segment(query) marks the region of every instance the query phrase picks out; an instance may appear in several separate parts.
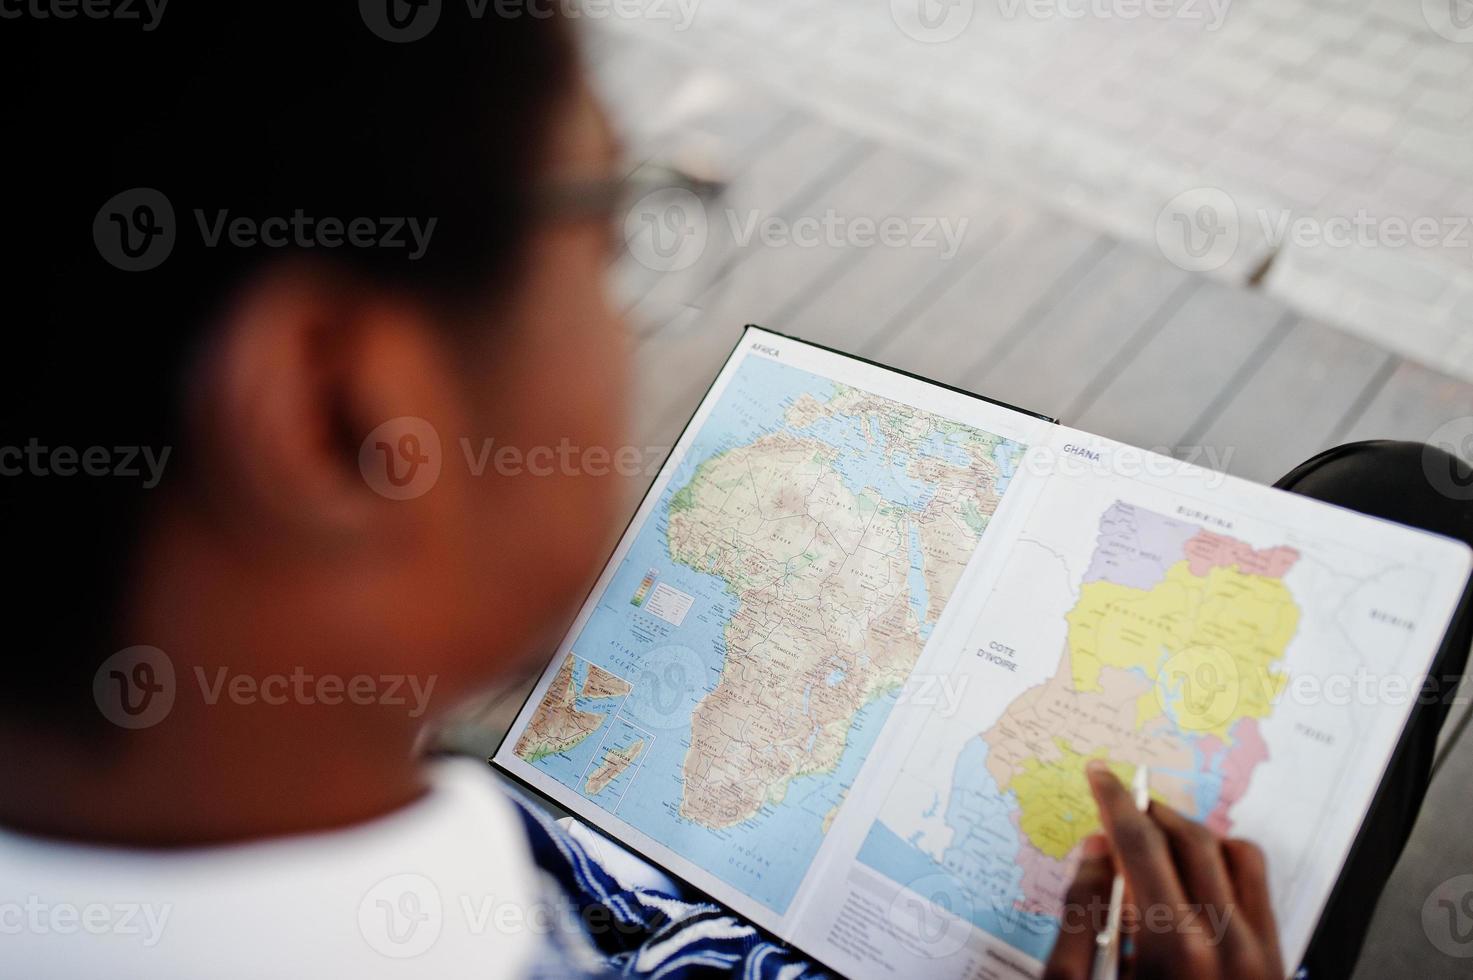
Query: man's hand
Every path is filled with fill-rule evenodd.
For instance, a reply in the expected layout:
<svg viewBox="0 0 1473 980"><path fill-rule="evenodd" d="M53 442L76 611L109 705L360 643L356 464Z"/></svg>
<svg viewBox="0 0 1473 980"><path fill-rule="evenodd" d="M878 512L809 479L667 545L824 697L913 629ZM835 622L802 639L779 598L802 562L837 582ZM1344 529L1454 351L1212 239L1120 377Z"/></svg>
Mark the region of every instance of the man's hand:
<svg viewBox="0 0 1473 980"><path fill-rule="evenodd" d="M1098 930L1103 927L1115 868L1122 868L1128 886L1123 944L1134 954L1121 960L1121 980L1150 980L1185 977L1194 980L1283 980L1285 974L1268 893L1264 855L1255 845L1241 840L1221 840L1205 827L1154 800L1146 814L1136 809L1130 793L1104 765L1092 763L1087 772L1106 834L1086 840L1084 859L1067 896L1061 931L1045 971L1045 980L1089 980Z"/></svg>

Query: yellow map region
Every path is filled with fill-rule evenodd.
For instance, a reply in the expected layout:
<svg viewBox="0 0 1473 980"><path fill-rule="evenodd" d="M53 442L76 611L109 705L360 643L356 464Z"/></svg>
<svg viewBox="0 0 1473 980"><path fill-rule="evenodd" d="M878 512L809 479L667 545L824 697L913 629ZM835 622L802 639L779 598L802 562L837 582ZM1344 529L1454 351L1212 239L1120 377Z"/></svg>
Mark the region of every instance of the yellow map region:
<svg viewBox="0 0 1473 980"><path fill-rule="evenodd" d="M1288 679L1271 666L1282 658L1298 626L1299 609L1281 579L1244 573L1234 566L1212 567L1204 577L1192 573L1186 560L1173 565L1159 584L1147 591L1103 580L1084 583L1079 602L1068 615L1068 644L1075 689L1082 692L1100 691L1100 669L1108 667L1140 671L1155 683L1155 689L1138 698L1136 725L1144 725L1171 707L1175 722L1184 730L1227 738L1231 729L1242 718L1266 718Z"/></svg>
<svg viewBox="0 0 1473 980"><path fill-rule="evenodd" d="M1100 820L1084 771L1085 764L1092 758L1107 758L1104 749L1087 756L1074 751L1063 738L1055 738L1055 744L1061 753L1044 764L1034 757L1023 761L1023 771L1012 780L1011 787L1020 801L1020 827L1037 849L1053 858L1062 859L1085 837L1100 830ZM1127 785L1134 774L1135 765L1106 761L1112 771Z"/></svg>
<svg viewBox="0 0 1473 980"><path fill-rule="evenodd" d="M1001 789L1017 795L1019 827L1034 849L1060 861L1100 825L1083 769L1089 758L1104 758L1124 781L1141 761L1162 772L1153 778L1153 794L1178 807L1192 803L1190 783L1179 776L1193 764L1188 738L1212 735L1232 744L1231 729L1245 718L1266 719L1289 678L1273 666L1283 658L1299 624L1300 610L1280 578L1242 572L1240 565L1216 565L1197 575L1187 559L1173 564L1155 587L1143 589L1104 580L1084 582L1077 605L1069 612L1066 660L1053 680L1021 697L989 733L989 766Z"/></svg>

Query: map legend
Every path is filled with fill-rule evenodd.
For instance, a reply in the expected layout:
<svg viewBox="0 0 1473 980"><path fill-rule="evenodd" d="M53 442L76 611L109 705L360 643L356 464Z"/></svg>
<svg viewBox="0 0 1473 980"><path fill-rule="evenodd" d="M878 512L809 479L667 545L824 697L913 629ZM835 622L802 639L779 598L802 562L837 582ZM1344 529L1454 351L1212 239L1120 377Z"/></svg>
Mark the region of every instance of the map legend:
<svg viewBox="0 0 1473 980"><path fill-rule="evenodd" d="M658 570L652 569L647 572L633 596L631 600L631 605L638 607L642 607L646 599L658 576Z"/></svg>

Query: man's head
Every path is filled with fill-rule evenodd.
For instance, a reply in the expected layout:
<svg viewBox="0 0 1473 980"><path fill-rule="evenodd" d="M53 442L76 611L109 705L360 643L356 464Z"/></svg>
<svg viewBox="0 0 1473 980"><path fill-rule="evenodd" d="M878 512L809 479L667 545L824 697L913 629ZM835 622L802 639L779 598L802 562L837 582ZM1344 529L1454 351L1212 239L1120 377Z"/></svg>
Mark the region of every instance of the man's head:
<svg viewBox="0 0 1473 980"><path fill-rule="evenodd" d="M607 468L580 463L614 449L621 436L625 341L600 288L609 236L598 216L548 211L560 188L608 178L615 147L579 76L566 26L557 19L473 17L449 4L426 37L391 41L358 4L170 6L151 31L119 21L21 19L5 24L3 126L12 208L3 233L9 352L0 418L0 500L12 567L8 617L22 628L7 660L17 668L0 688L0 720L119 743L92 700L96 670L114 651L142 645L165 651L181 691L170 724L210 731L248 721L265 739L304 735L334 709L199 704L198 677L401 673L436 679L435 703L443 707L492 679L539 640L606 551L616 502ZM423 721L373 706L351 722L388 745Z"/></svg>

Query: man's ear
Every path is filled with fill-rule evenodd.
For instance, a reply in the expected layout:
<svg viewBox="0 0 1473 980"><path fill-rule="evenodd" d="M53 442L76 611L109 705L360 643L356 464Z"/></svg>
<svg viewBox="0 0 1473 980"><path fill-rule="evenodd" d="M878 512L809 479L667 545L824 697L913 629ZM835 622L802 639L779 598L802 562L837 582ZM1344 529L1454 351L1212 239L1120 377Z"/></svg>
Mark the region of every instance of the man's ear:
<svg viewBox="0 0 1473 980"><path fill-rule="evenodd" d="M437 474L444 457L436 433L463 431L466 414L448 340L425 307L403 296L344 281L313 267L285 266L262 273L238 292L217 328L215 345L204 355L190 397L196 459L210 499L226 506L233 527L280 523L331 536L349 535L373 525L388 531L398 520L417 525L434 516L436 494L418 494L412 505L390 485L388 493L360 463L373 455L370 434L379 429L391 454L406 453L404 468L431 461Z"/></svg>

